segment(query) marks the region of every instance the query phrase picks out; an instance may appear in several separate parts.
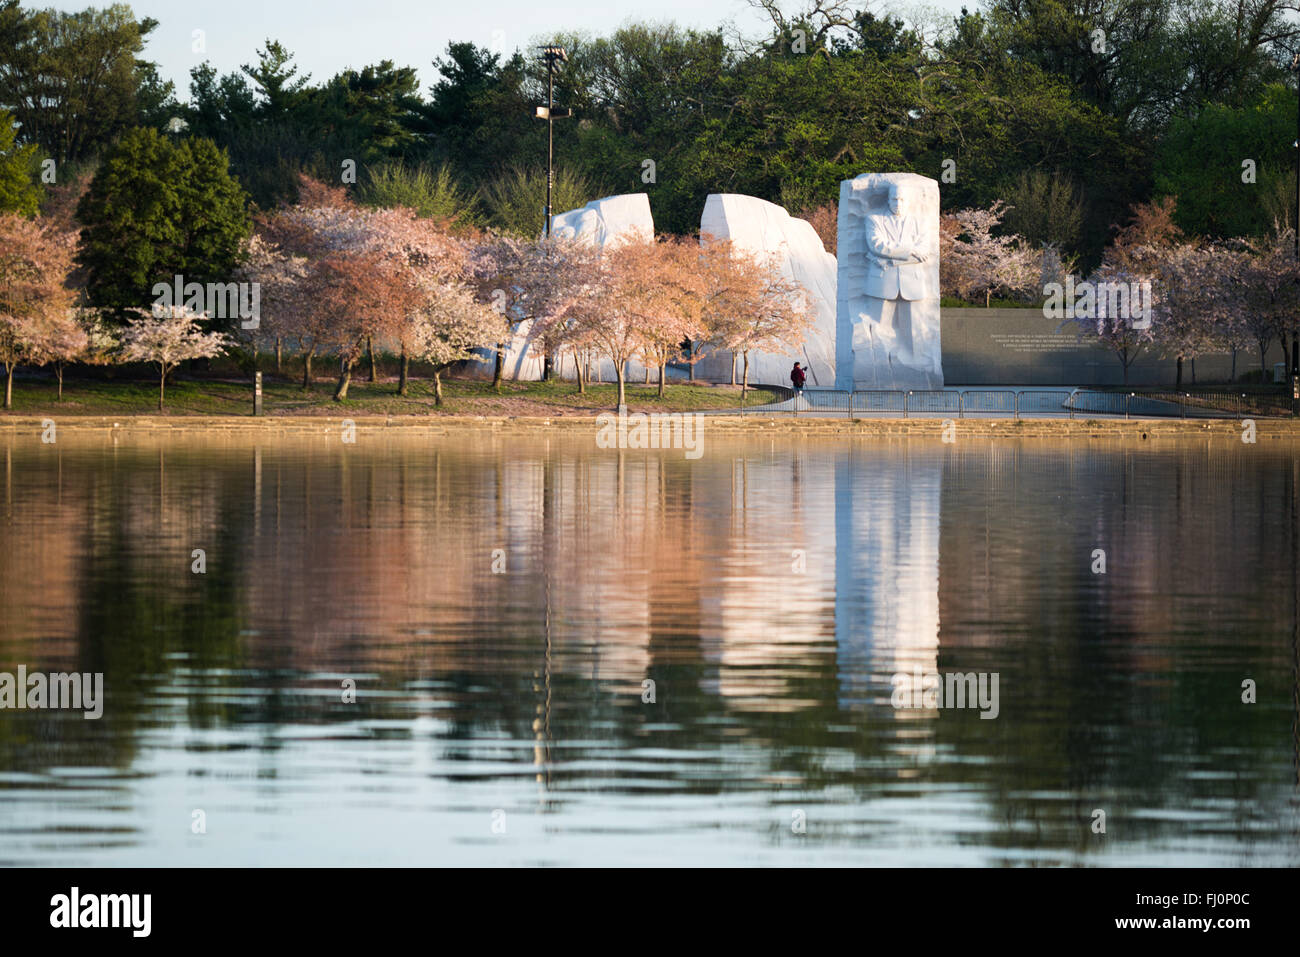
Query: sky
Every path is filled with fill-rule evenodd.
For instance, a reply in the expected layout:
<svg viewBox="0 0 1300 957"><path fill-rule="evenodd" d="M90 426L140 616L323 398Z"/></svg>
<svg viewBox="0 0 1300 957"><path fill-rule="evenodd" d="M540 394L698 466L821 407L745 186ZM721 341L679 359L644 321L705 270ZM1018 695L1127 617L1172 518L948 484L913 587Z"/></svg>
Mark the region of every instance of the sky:
<svg viewBox="0 0 1300 957"><path fill-rule="evenodd" d="M145 57L159 63L163 77L176 83L178 98L188 99L189 69L207 59L223 74L255 60L255 52L268 38L280 40L315 81L323 81L347 67L357 68L386 59L418 69L424 91L438 77L431 61L444 54L448 41L471 41L484 47L512 52L550 29L573 30L605 35L629 20L674 21L683 26L711 28L728 21L747 34L762 33L766 18L743 0L495 0L195 0L131 0L130 5L138 17L152 17L160 22L146 46ZM90 6L107 6L111 0L83 0L73 3L25 0L23 6L78 10ZM935 0L933 6L955 13L962 5L961 0ZM906 9L901 5L862 2L875 11ZM205 53L193 52L195 30L201 30ZM792 0L787 9L802 8L800 0ZM978 6L977 0L965 0L969 7Z"/></svg>

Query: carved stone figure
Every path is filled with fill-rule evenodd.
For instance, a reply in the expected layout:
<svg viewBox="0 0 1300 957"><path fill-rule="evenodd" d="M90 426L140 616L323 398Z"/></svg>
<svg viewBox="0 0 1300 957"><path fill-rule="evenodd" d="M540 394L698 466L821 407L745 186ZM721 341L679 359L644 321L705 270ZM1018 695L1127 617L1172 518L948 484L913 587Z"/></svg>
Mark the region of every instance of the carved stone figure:
<svg viewBox="0 0 1300 957"><path fill-rule="evenodd" d="M938 389L943 387L940 342L939 272L939 198L937 181L915 173L864 174L841 184L838 227L839 235L837 325L837 388L848 390L893 389Z"/></svg>

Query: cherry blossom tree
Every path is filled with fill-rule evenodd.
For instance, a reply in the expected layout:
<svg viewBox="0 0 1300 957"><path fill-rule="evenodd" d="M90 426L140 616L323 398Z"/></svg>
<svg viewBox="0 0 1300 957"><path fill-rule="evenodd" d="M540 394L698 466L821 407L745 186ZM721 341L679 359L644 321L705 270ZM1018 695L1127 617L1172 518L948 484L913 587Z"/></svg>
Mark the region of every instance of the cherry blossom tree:
<svg viewBox="0 0 1300 957"><path fill-rule="evenodd" d="M1092 306L1074 318L1082 335L1094 335L1115 354L1123 366L1123 381L1127 386L1130 366L1150 348L1199 349L1187 309L1200 309L1191 292L1179 289L1180 278L1193 268L1192 253L1181 244L1182 234L1173 223L1174 201L1164 200L1157 203L1135 206L1130 223L1120 230L1105 252L1101 264L1087 279L1094 297ZM1110 297L1104 290L1121 286L1127 290L1150 289L1150 322L1135 322L1133 315L1109 315Z"/></svg>
<svg viewBox="0 0 1300 957"><path fill-rule="evenodd" d="M425 299L406 325L404 357L409 353L433 364L435 404L443 405L441 373L451 363L472 357L474 349L491 345L499 331L501 318L491 307L481 302L470 288L462 284L449 283ZM403 381L407 377L404 362Z"/></svg>
<svg viewBox="0 0 1300 957"><path fill-rule="evenodd" d="M1154 265L1155 278L1152 306L1152 325L1156 340L1162 348L1174 355L1177 365L1175 388L1182 387L1185 361L1194 364L1197 357L1220 346L1219 321L1225 304L1221 297L1219 263L1215 248L1207 244L1181 243L1164 248L1164 254Z"/></svg>
<svg viewBox="0 0 1300 957"><path fill-rule="evenodd" d="M266 240L275 245L282 256L302 258L307 263L304 275L269 277L281 287L284 316L292 323L291 331L304 351L304 388L310 387L310 360L321 346L340 356L340 376L334 399L346 399L352 371L364 345L372 354L374 340L388 338L401 344L404 370L408 367L406 351L410 323L415 322L426 299L450 282L460 281L469 275L469 256L464 244L438 224L404 208L366 209L352 205L341 192L304 178L301 203L278 212L261 225ZM367 297L364 283L371 283ZM398 390L405 387L404 375Z"/></svg>
<svg viewBox="0 0 1300 957"><path fill-rule="evenodd" d="M611 360L617 376L617 405L620 410L626 408L626 366L644 347L643 331L656 319L663 304L661 255L655 242L631 238L612 247L606 247L595 261L588 294L574 300L564 311L568 333L577 341L589 343L593 350Z"/></svg>
<svg viewBox="0 0 1300 957"><path fill-rule="evenodd" d="M558 237L530 240L494 233L477 247L471 268L481 297L493 304L500 313L502 338L498 340L493 382L495 389L500 387L506 338L511 339L522 329L529 345L537 344L546 355L554 355L565 347L578 351L591 344L589 330L576 320L578 314L569 308L580 299L593 294L600 271L597 265L602 252L589 243ZM584 390L582 363L578 363L579 392Z"/></svg>
<svg viewBox="0 0 1300 957"><path fill-rule="evenodd" d="M129 319L121 338L121 357L126 361L150 362L158 367L160 388L158 406L160 413L164 410L165 386L166 377L180 362L190 359L215 357L224 353L231 343L230 338L221 333L204 333L199 325L204 316L190 312L178 305L149 311L136 309L137 318Z"/></svg>
<svg viewBox="0 0 1300 957"><path fill-rule="evenodd" d="M1121 363L1123 372L1123 383L1127 385L1131 366L1156 340L1157 323L1163 323L1163 312L1159 317L1153 316L1150 322L1134 322L1132 315L1110 315L1109 300L1105 295L1095 296L1093 308L1080 311L1072 321L1078 326L1080 336L1091 336L1114 353ZM1151 282L1151 273L1137 274L1115 266L1104 264L1087 279L1096 288L1107 288L1101 284L1121 284L1130 291L1136 283Z"/></svg>
<svg viewBox="0 0 1300 957"><path fill-rule="evenodd" d="M962 209L941 218L940 239L941 287L971 302L982 295L987 308L994 293L1018 297L1033 295L1041 275L1043 254L1033 249L1016 234L993 235L993 231L1000 225L1008 207L999 199L986 209Z"/></svg>
<svg viewBox="0 0 1300 957"><path fill-rule="evenodd" d="M752 252L736 246L729 241L705 236L703 249L707 286L704 316L711 340L721 348L742 355L742 405L748 385L748 354L752 351L775 351L798 348L814 319L807 293L800 284L783 274L778 255Z"/></svg>
<svg viewBox="0 0 1300 957"><path fill-rule="evenodd" d="M1281 344L1290 372L1291 345L1300 334L1300 265L1294 256L1294 232L1288 228L1278 228L1266 237L1246 242L1248 256L1244 265L1241 286L1245 302L1245 323L1259 351L1261 367L1267 373L1267 349L1273 340Z"/></svg>
<svg viewBox="0 0 1300 957"><path fill-rule="evenodd" d="M248 332L250 343L256 355L262 342L270 341L274 343L276 374L282 373L282 357L284 340L300 332L302 324L294 310L311 305L300 292L308 270L308 260L303 256L296 256L283 250L259 231L252 234L245 248L241 265L235 273L237 281L256 283L259 289L260 314L258 325ZM304 390L310 387L310 361L304 350ZM310 348L314 339L308 334L306 347Z"/></svg>
<svg viewBox="0 0 1300 957"><path fill-rule="evenodd" d="M367 336L400 336L402 323L420 304L419 292L395 263L374 252L346 252L331 255L312 264L308 288L317 296L314 308L328 347L340 360L340 374L333 398L336 402L346 400L355 364L361 357Z"/></svg>
<svg viewBox="0 0 1300 957"><path fill-rule="evenodd" d="M73 304L73 294L66 284L73 267L74 239L72 233L14 214L2 214L0 218L0 361L6 372L4 408L12 408L13 371L21 363L43 363L44 349L58 337L56 330L69 314Z"/></svg>
<svg viewBox="0 0 1300 957"><path fill-rule="evenodd" d="M83 320L79 310L69 309L63 313L53 316L38 329L31 346L31 353L34 363L53 366L57 384L57 401L62 401L64 376L64 371L67 364L86 358L91 349L92 342L89 328Z"/></svg>
<svg viewBox="0 0 1300 957"><path fill-rule="evenodd" d="M658 278L658 303L655 315L647 320L640 329L641 346L639 353L648 369L654 367L658 374L658 396L665 396L667 364L681 355L683 342L705 337L707 330L704 320L710 286L708 271L704 266L704 256L697 242L671 238L654 244L656 256L655 268Z"/></svg>

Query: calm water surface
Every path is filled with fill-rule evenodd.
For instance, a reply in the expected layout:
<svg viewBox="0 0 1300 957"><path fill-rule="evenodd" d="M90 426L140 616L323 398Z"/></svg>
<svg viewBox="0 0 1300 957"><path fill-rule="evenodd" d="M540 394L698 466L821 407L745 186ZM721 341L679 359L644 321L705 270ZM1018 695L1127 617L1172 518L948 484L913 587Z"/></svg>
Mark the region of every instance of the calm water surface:
<svg viewBox="0 0 1300 957"><path fill-rule="evenodd" d="M84 865L485 864L1300 865L1297 765L1298 448L1279 441L1101 441L763 438L706 441L704 453L597 450L593 440L390 436L363 431L353 446L334 436L222 438L0 436L0 671L103 671L108 702L99 722L68 711L0 711L0 863ZM998 673L999 712L891 706L892 677L916 671ZM1258 703L1242 704L1243 680L1257 682ZM197 548L206 550L206 574L190 571ZM1106 834L1093 833L1094 810L1106 811Z"/></svg>

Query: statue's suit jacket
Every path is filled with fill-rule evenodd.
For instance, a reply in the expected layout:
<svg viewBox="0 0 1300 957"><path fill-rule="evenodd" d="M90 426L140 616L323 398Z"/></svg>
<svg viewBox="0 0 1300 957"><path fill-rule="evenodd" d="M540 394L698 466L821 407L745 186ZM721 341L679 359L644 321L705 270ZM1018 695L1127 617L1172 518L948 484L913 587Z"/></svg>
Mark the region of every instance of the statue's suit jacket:
<svg viewBox="0 0 1300 957"><path fill-rule="evenodd" d="M939 298L933 279L934 262L918 263L903 261L914 251L933 254L926 242L920 219L912 215L873 214L866 217L866 238L868 250L868 267L863 290L867 295L885 299L902 299L910 301Z"/></svg>

